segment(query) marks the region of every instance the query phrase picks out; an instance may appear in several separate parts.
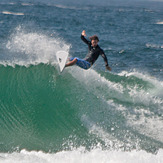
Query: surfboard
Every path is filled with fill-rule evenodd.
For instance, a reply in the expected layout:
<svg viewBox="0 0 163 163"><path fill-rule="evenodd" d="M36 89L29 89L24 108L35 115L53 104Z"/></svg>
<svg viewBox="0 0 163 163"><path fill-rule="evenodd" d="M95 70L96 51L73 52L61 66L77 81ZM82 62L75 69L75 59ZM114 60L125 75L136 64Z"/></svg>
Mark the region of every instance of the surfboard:
<svg viewBox="0 0 163 163"><path fill-rule="evenodd" d="M65 66L68 56L68 52L64 51L59 51L56 53L56 57L60 68L60 72L62 72L64 70Z"/></svg>

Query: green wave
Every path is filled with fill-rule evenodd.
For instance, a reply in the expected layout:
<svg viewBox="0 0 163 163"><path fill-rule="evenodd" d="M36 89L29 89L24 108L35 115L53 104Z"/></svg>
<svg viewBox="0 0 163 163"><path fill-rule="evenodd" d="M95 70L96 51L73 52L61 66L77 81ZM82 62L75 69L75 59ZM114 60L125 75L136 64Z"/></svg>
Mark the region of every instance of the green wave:
<svg viewBox="0 0 163 163"><path fill-rule="evenodd" d="M61 75L57 68L51 65L45 64L38 65L32 65L28 67L15 65L15 67L5 66L1 66L0 81L0 129L0 151L3 152L25 149L30 150L39 150L56 152L64 149L69 150L76 147L84 146L89 149L93 148L99 145L103 148L113 148L125 150L135 149L138 147L150 151L154 151L163 146L162 140L155 136L155 131L149 136L146 125L143 129L136 122L140 121L143 113L144 120L150 121L154 115L157 119L161 118L161 110L162 104L161 97L157 96L151 93L156 87L152 82L146 81L142 78L132 75L128 76L99 72L93 70L85 71L75 68L65 69ZM150 95L146 98L138 97L146 94ZM128 123L132 121L134 125Z"/></svg>

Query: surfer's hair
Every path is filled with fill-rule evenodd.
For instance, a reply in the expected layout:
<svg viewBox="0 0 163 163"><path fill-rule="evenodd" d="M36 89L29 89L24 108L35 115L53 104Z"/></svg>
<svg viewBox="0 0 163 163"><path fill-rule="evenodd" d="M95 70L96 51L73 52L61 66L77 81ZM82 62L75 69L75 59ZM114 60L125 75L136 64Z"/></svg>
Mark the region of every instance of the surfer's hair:
<svg viewBox="0 0 163 163"><path fill-rule="evenodd" d="M92 40L96 40L99 41L99 39L97 35L94 35L88 38L91 40L92 42Z"/></svg>

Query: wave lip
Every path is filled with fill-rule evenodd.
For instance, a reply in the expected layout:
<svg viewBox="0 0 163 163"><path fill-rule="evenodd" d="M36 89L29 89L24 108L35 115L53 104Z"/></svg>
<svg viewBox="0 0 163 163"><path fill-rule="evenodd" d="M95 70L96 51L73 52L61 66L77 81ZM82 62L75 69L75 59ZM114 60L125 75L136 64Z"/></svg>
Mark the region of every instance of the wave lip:
<svg viewBox="0 0 163 163"><path fill-rule="evenodd" d="M44 34L40 32L26 32L28 31L23 28L24 27L18 26L13 34L10 35L9 39L6 43L6 48L8 52L4 57L3 55L3 60L0 60L0 64L5 65L22 65L27 66L33 64L31 65L36 65L40 63L50 63L55 64L56 62L56 55L57 51L63 50L68 52L70 47L71 46L65 43L65 42L60 39L62 38L52 37L48 35Z"/></svg>

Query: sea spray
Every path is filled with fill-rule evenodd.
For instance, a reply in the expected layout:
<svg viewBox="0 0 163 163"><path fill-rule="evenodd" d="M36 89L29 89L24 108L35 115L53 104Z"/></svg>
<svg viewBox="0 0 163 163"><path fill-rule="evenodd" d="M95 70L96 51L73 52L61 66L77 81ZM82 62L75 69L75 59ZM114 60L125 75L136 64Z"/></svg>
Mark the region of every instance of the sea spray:
<svg viewBox="0 0 163 163"><path fill-rule="evenodd" d="M29 31L20 26L18 26L15 30L15 32L10 36L8 41L6 45L6 48L11 52L6 56L6 61L4 62L8 62L8 64L26 65L44 63L56 63L56 55L57 51L63 50L69 52L70 45L66 44L64 41L59 38L55 37L54 33L53 36L53 37L48 36L44 34L37 32L27 32Z"/></svg>

